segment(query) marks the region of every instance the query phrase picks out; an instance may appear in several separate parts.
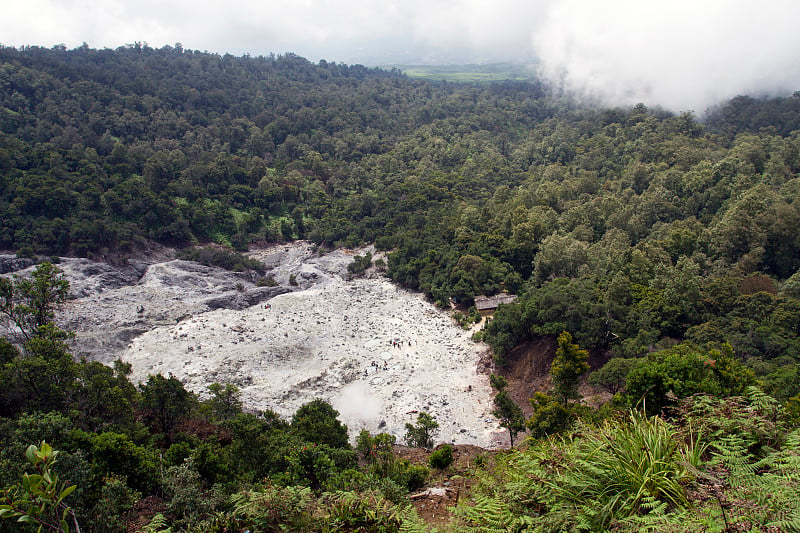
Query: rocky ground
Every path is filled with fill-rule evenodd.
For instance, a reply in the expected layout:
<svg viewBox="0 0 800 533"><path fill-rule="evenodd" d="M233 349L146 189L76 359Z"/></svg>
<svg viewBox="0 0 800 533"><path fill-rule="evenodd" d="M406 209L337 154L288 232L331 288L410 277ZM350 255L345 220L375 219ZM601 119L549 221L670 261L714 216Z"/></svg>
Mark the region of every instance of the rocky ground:
<svg viewBox="0 0 800 533"><path fill-rule="evenodd" d="M271 409L287 417L313 398L325 398L335 406L353 435L364 428L372 432L385 431L403 437L405 423L415 421L417 411L428 411L441 423L438 441L493 448L508 439L491 414L491 392L486 374L477 369L488 348L475 342L445 313L439 311L419 295L403 291L372 270L366 277L350 280L346 270L355 252L340 250L320 256L307 242L253 251L277 283L274 287L256 287L254 275L233 273L180 260L128 261L122 268L80 259L64 259L60 264L71 284L73 296L60 317L61 326L76 332L75 353L108 363L120 357L133 365L134 382L146 381L148 373L174 374L191 390L203 395L212 382L237 384L246 407L257 410Z"/></svg>

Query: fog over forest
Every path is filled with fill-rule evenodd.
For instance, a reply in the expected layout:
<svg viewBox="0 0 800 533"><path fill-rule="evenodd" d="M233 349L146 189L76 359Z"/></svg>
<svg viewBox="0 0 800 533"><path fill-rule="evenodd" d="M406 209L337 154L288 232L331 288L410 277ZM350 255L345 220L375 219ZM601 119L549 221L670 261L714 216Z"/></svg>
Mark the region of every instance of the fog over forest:
<svg viewBox="0 0 800 533"><path fill-rule="evenodd" d="M178 0L133 2L114 0L97 5L61 0L35 0L7 5L0 26L0 43L9 46L63 44L70 48L86 43L94 48L113 48L141 41L156 47L181 43L187 49L252 56L293 52L314 61L321 59L372 66L391 64L444 64L504 61L537 65L545 76L567 88L615 105L644 104L700 114L709 106L738 94L785 95L800 83L800 70L794 58L800 39L794 27L800 16L800 4L787 0L773 0L756 4L745 0L716 0L660 2L566 0L424 1L311 0L304 2L219 2Z"/></svg>

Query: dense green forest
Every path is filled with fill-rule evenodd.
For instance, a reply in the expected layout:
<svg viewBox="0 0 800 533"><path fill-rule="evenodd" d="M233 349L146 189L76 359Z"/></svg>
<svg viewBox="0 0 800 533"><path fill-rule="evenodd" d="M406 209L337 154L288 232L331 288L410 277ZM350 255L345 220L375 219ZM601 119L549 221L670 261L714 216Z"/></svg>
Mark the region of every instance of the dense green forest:
<svg viewBox="0 0 800 533"><path fill-rule="evenodd" d="M418 81L394 71L309 61L297 56L237 57L138 45L118 49L0 48L0 247L27 256L74 255L121 261L155 242L180 247L214 241L242 252L251 244L306 238L328 248L372 243L389 253L387 276L445 307L452 301L468 309L477 295L511 291L520 298L500 308L478 337L492 345L500 373L516 348L541 337L558 346L551 370L553 390L530 392L533 415L522 422L500 379L495 379L497 418L513 433L527 428L533 439L491 465L475 463L481 480L456 513L452 529L486 531L640 530L787 531L799 529L800 303L800 94L766 99L740 96L698 117L645 107L605 108L580 104L536 81L479 84ZM329 405L312 403L287 422L270 413L242 413L233 387L218 385L200 402L171 377L155 376L138 387L127 379L127 367L73 360L66 346L68 335L49 324L64 293L53 266L43 262L38 279L2 282L1 312L28 333L22 346L0 343L1 485L17 488L5 496L21 498L26 446L32 468L53 469L76 491L64 497L85 531L121 531L135 503L150 500L162 514L151 530L237 531L310 530L392 531L426 529L407 504L409 491L424 483L428 470L396 459L389 435L362 435L354 451ZM590 368L589 383L614 395L597 410L582 402L576 385ZM61 450L55 467L46 444ZM0 529L19 530L14 522L1 520Z"/></svg>

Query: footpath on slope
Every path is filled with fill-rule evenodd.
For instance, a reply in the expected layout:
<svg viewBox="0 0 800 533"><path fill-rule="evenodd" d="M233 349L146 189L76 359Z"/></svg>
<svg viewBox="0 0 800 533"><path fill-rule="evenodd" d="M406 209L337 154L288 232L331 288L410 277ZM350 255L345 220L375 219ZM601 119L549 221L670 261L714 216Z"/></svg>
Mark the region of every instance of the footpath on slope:
<svg viewBox="0 0 800 533"><path fill-rule="evenodd" d="M273 410L287 418L306 402L320 397L332 403L353 436L364 428L373 433L384 431L403 438L406 422L414 422L419 411L431 413L441 425L436 441L494 448L507 443L507 437L491 414L491 391L487 376L477 368L488 347L477 343L447 315L416 294L402 290L376 274L349 281L346 268L357 252L339 250L319 256L311 245L303 242L257 250L250 255L266 264L268 274L278 283L275 287L255 287L253 277L185 261L131 262L123 268L77 259L64 259L60 265L71 283L73 296L60 319L62 326L76 332L75 353L107 364L119 358L132 364L134 383L145 382L149 374L175 375L190 390L204 396L210 383L233 383L239 387L246 407L253 410Z"/></svg>

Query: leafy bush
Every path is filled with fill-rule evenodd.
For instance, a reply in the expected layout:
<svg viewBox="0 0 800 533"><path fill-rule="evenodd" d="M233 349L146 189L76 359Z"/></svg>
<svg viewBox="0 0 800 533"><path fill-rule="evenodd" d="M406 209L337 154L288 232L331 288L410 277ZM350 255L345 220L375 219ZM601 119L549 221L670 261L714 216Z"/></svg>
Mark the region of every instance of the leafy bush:
<svg viewBox="0 0 800 533"><path fill-rule="evenodd" d="M532 437L539 438L569 430L577 420L579 415L587 409L574 403L566 405L549 395L536 391L530 401L533 408L533 413L526 423Z"/></svg>
<svg viewBox="0 0 800 533"><path fill-rule="evenodd" d="M262 276L257 279L255 283L256 287L273 287L278 286L278 282L274 278L272 275L265 275L267 276Z"/></svg>
<svg viewBox="0 0 800 533"><path fill-rule="evenodd" d="M379 531L385 533L393 533L403 531L426 531L413 507L405 505L394 505L378 494L370 493L340 492L327 496L326 515L321 521L322 525L321 530L325 532L352 531Z"/></svg>
<svg viewBox="0 0 800 533"><path fill-rule="evenodd" d="M370 470L380 475L387 476L395 460L392 447L396 443L396 438L392 435L387 433L383 433L373 436L366 430L362 430L357 437L357 444L356 449L362 459L370 466Z"/></svg>
<svg viewBox="0 0 800 533"><path fill-rule="evenodd" d="M141 494L129 488L124 478L111 476L104 479L100 500L93 510L94 520L98 530L107 531L111 533L124 533L126 529L125 519L137 501L141 498Z"/></svg>
<svg viewBox="0 0 800 533"><path fill-rule="evenodd" d="M674 398L685 398L699 392L721 396L729 396L742 393L753 380L752 372L734 359L729 345L721 350L704 350L690 343L683 343L672 348L652 353L646 358L639 360L629 373L626 380L626 389L631 405L637 405L640 401L649 413L658 413L665 408L676 403Z"/></svg>
<svg viewBox="0 0 800 533"><path fill-rule="evenodd" d="M713 449L722 437L733 435L745 442L748 452L759 458L776 449L780 448L791 429L790 422L786 412L776 400L756 387L748 387L743 396L721 398L705 394L697 394L682 402L678 415L700 431L702 437Z"/></svg>
<svg viewBox="0 0 800 533"><path fill-rule="evenodd" d="M600 369L589 374L587 381L592 386L604 389L610 393L615 394L623 389L628 375L632 369L637 364L637 360L618 357L611 359Z"/></svg>
<svg viewBox="0 0 800 533"><path fill-rule="evenodd" d="M368 268L372 266L372 254L368 252L363 256L356 255L351 263L347 265L347 270L350 274L354 275L358 275L364 273Z"/></svg>
<svg viewBox="0 0 800 533"><path fill-rule="evenodd" d="M39 531L45 530L68 533L72 522L79 529L77 518L72 510L64 501L77 487L61 481L53 469L58 452L44 441L37 445L30 445L26 451L26 458L36 472L32 474L24 474L21 482L7 489L4 493L0 505L0 518L9 518L19 522L34 524L39 526Z"/></svg>
<svg viewBox="0 0 800 533"><path fill-rule="evenodd" d="M428 478L429 472L428 468L423 465L414 465L407 461L397 461L389 477L402 486L406 487L407 490L411 491L423 486Z"/></svg>
<svg viewBox="0 0 800 533"><path fill-rule="evenodd" d="M304 487L278 487L268 484L259 490L246 491L235 494L230 498L234 508L233 515L240 520L241 527L246 527L252 530L268 532L281 532L287 530L304 530L310 524L314 508L314 503L311 493L311 489Z"/></svg>
<svg viewBox="0 0 800 533"><path fill-rule="evenodd" d="M454 320L464 329L468 329L474 324L479 323L482 317L475 307L476 306L471 306L466 315L458 311L454 311L452 315Z"/></svg>
<svg viewBox="0 0 800 533"><path fill-rule="evenodd" d="M191 457L179 465L170 467L165 474L165 493L168 498L167 506L170 516L173 520L173 526L187 526L197 523L212 511L215 503L208 493L204 492L201 477L194 466L193 462Z"/></svg>
<svg viewBox="0 0 800 533"><path fill-rule="evenodd" d="M350 449L347 427L338 420L339 412L332 407L330 403L320 399L316 399L301 406L292 417L291 427L294 433L303 440L319 444L325 444L331 447Z"/></svg>
<svg viewBox="0 0 800 533"><path fill-rule="evenodd" d="M435 433L438 432L439 424L432 416L424 412L419 412L416 424L406 423L406 433L405 440L408 446L425 448L429 449L433 447L433 441Z"/></svg>
<svg viewBox="0 0 800 533"><path fill-rule="evenodd" d="M263 272L264 268L263 264L257 260L248 258L237 252L223 248L210 247L199 247L185 248L179 251L177 255L179 259L198 262L206 266L215 266L226 270L240 272L247 270L253 270L257 272Z"/></svg>
<svg viewBox="0 0 800 533"><path fill-rule="evenodd" d="M433 452L431 454L429 458L429 463L431 467L441 470L445 469L451 465L454 461L453 452L453 448L448 444L444 444Z"/></svg>
<svg viewBox="0 0 800 533"><path fill-rule="evenodd" d="M564 330L557 339L558 347L550 369L551 379L555 395L560 398L565 405L570 400L578 398L578 383L580 376L589 370L588 357L588 351L580 349L577 344L572 343L572 335Z"/></svg>
<svg viewBox="0 0 800 533"><path fill-rule="evenodd" d="M408 503L408 488L391 478L372 472L367 473L356 469L346 469L332 474L323 485L323 490L327 492L347 491L360 492L376 492L381 494L383 498L394 503Z"/></svg>
<svg viewBox="0 0 800 533"><path fill-rule="evenodd" d="M700 464L703 447L693 438L676 438L680 433L676 427L656 417L650 418L631 411L626 421L608 421L596 429L585 425L573 436L539 442L528 450L510 455L504 474L509 478L499 486L496 480L487 480L486 490L476 500L476 509L461 513L462 519L475 528L494 526L502 522L513 530L525 524L543 531L605 530L615 521L648 512L662 504L661 510L686 508L690 506L686 488Z"/></svg>

